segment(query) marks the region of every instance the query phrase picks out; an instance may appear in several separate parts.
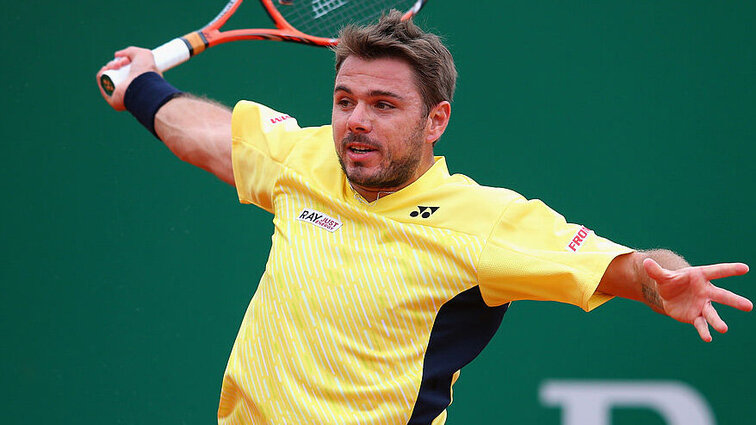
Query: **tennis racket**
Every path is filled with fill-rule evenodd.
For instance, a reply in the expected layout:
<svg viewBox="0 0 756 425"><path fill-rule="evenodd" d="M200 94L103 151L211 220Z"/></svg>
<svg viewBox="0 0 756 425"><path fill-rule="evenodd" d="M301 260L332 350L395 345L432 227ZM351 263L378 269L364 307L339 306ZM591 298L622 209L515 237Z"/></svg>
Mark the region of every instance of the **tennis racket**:
<svg viewBox="0 0 756 425"><path fill-rule="evenodd" d="M152 50L157 68L162 72L172 68L209 48L224 43L243 40L265 40L286 41L321 46L334 46L337 42L338 31L347 24L361 25L371 23L392 8L404 12L403 19L409 19L419 12L428 0L259 0L264 9L275 24L276 29L234 29L223 31L221 29L242 4L242 0L230 0L215 18L202 28L172 40ZM115 70L108 70L101 75L99 82L104 92L110 96L118 85L127 78L131 66L127 65Z"/></svg>

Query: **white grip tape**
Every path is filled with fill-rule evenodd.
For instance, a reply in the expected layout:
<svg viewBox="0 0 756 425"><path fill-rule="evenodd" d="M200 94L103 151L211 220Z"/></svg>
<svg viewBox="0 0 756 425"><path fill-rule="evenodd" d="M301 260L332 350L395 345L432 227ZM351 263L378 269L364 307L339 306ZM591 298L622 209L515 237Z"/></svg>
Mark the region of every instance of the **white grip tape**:
<svg viewBox="0 0 756 425"><path fill-rule="evenodd" d="M153 57L156 64L157 69L161 72L168 70L188 60L191 55L189 49L184 41L180 38L176 38L152 50ZM130 69L130 65L126 65L116 70L109 70L103 73L106 76L112 81L113 87L117 87L128 77ZM107 91L106 87L102 87Z"/></svg>
<svg viewBox="0 0 756 425"><path fill-rule="evenodd" d="M158 47L152 51L157 68L162 72L172 68L186 61L190 58L190 52L186 43L178 37Z"/></svg>

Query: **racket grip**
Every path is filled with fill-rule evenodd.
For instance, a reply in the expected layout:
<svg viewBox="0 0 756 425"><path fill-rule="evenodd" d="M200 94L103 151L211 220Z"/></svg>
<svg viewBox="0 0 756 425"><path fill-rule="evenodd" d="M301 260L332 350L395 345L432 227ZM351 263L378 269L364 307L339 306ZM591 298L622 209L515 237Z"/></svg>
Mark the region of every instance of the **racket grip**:
<svg viewBox="0 0 756 425"><path fill-rule="evenodd" d="M192 56L188 44L181 38L176 38L152 50L153 57L157 68L161 73L170 69L186 61ZM114 91L121 83L127 79L130 71L130 64L117 69L107 70L100 76L99 83L103 91L110 97Z"/></svg>

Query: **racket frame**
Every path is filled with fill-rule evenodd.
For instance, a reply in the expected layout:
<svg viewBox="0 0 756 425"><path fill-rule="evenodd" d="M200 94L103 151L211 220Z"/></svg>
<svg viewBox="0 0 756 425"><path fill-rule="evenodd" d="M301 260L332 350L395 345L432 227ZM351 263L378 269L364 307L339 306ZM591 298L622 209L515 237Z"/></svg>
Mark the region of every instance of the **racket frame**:
<svg viewBox="0 0 756 425"><path fill-rule="evenodd" d="M237 29L225 31L219 31L222 27L241 5L244 0L230 0L218 14L210 22L200 29L174 39L152 50L157 69L162 73L188 60L192 57L203 52L208 48L229 42L247 40L262 40L285 41L324 47L333 46L338 43L338 38L328 38L309 35L297 30L290 24L286 20L273 4L274 0L260 0L264 9L275 24L276 28L262 29ZM127 78L130 70L130 65L126 65L118 69L105 71L100 77L100 86L107 95L111 96L116 87ZM403 15L402 20L410 19L419 12L428 0L419 0Z"/></svg>

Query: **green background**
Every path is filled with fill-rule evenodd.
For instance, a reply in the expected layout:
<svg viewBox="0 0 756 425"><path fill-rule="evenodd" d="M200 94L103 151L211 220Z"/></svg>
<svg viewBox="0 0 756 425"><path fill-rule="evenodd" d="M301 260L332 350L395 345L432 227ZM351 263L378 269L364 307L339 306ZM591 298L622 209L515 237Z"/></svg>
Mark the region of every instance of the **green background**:
<svg viewBox="0 0 756 425"><path fill-rule="evenodd" d="M73 423L98 424L207 424L215 421L221 378L241 318L266 262L272 228L269 214L238 203L233 188L175 158L127 114L113 112L99 96L93 75L117 48L130 44L152 47L207 23L224 1L84 2L29 1L7 3L4 13L2 135L6 155L0 174L3 195L0 312L0 402L3 424ZM756 3L732 1L558 1L461 3L431 0L417 21L444 36L454 55L460 74L451 125L436 150L448 158L451 171L467 174L483 184L507 187L543 200L570 219L614 240L638 248L669 247L696 263L742 261L756 265L754 141L756 137ZM577 308L552 303L518 302L510 309L496 338L458 380L448 423L560 424L560 409L541 406L537 391L545 379L678 380L697 389L711 405L719 425L752 423L756 320L752 314L720 309L732 330L709 345L699 341L692 327L676 323L630 301L614 301L587 315ZM166 74L177 87L233 105L239 98L253 99L294 115L303 126L329 122L333 71L330 51L285 43L251 42L221 46ZM664 424L656 412L622 408L614 413L614 424ZM719 282L755 300L753 275ZM268 26L255 1L245 5L252 26Z"/></svg>

